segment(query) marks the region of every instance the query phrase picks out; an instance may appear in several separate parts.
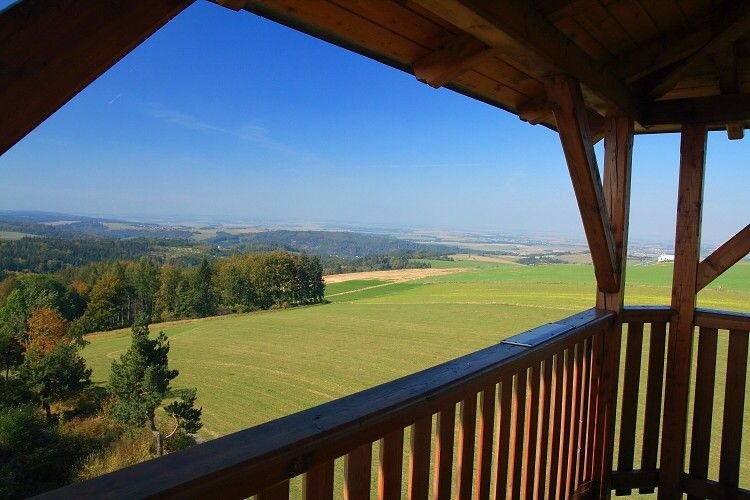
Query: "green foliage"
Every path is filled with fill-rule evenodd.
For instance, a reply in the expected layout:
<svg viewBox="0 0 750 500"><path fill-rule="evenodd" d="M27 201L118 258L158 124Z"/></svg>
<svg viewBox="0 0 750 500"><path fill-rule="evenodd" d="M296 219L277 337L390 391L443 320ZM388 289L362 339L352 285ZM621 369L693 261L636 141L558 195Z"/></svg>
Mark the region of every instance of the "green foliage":
<svg viewBox="0 0 750 500"><path fill-rule="evenodd" d="M73 343L62 342L49 353L34 349L27 351L18 372L19 379L28 389L45 410L49 419L51 415L50 405L56 401L60 401L73 395L89 385L91 372L86 366L85 360L78 354L79 347Z"/></svg>
<svg viewBox="0 0 750 500"><path fill-rule="evenodd" d="M0 479L0 498L18 498L30 496L63 485L70 480L74 463L79 457L74 441L60 434L55 426L46 425L34 410L28 407L0 407Z"/></svg>
<svg viewBox="0 0 750 500"><path fill-rule="evenodd" d="M174 401L165 407L165 411L177 421L178 428L189 434L194 434L198 432L202 426L201 420L202 408L195 408L197 393L196 389L187 389L182 392L178 401Z"/></svg>
<svg viewBox="0 0 750 500"><path fill-rule="evenodd" d="M119 361L112 362L109 380L109 390L114 399L109 411L117 420L127 425L136 426L143 425L148 418L152 418L156 409L161 403L170 387L170 383L180 372L168 368L169 341L163 331L154 339L150 339L146 317L139 317L131 331L131 345L127 352L121 356Z"/></svg>
<svg viewBox="0 0 750 500"><path fill-rule="evenodd" d="M193 287L193 297L192 295L193 304L192 309L198 317L205 317L215 315L217 306L217 299L213 283L213 272L207 260L204 259L196 272Z"/></svg>

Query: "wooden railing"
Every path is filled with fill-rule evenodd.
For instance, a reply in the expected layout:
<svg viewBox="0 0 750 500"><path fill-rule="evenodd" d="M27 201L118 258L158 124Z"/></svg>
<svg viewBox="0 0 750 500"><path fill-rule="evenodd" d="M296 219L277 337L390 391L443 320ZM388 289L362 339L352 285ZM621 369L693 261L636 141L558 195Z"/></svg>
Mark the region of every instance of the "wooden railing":
<svg viewBox="0 0 750 500"><path fill-rule="evenodd" d="M614 325L614 314L593 309L560 321L531 330L488 348L374 388L191 448L88 481L48 493L53 498L144 497L257 497L262 500L290 498L290 479L302 474L305 499L343 497L352 500L370 498L372 466L376 469L378 498L427 498L431 490L433 498L565 498L571 496L590 470L594 407L589 404L590 370L594 344ZM335 460L344 457L342 490L335 490ZM373 464L373 444L380 450ZM409 434L409 447L404 446L404 435ZM458 440L453 441L458 426Z"/></svg>
<svg viewBox="0 0 750 500"><path fill-rule="evenodd" d="M695 316L695 324L698 329L696 348L693 352L692 390L689 405L693 428L688 427L689 463L682 479L682 490L690 498L750 498L750 491L740 488L740 477L748 359L748 333L750 329L750 315L698 309ZM637 488L640 493L652 493L659 480L658 458L661 427L668 324L672 313L668 307L629 307L623 312L623 337L624 353L622 359L620 394L618 399L619 431L617 435L617 464L612 478L616 494L627 495ZM640 448L640 468L633 467L636 448ZM712 434L721 436L721 446L712 446ZM724 382L723 394L716 391L717 382ZM718 475L709 468L709 463L718 464ZM746 489L750 484L750 477L744 477ZM721 346L726 356L718 356ZM645 388L645 401L641 399Z"/></svg>

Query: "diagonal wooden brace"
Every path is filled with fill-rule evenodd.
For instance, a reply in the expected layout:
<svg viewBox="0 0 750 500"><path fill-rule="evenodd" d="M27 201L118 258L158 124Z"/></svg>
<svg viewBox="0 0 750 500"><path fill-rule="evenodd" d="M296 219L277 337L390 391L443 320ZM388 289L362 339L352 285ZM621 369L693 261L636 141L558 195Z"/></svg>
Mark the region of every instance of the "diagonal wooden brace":
<svg viewBox="0 0 750 500"><path fill-rule="evenodd" d="M598 168L588 125L587 114L578 82L566 76L549 77L545 82L548 100L553 103L553 110L582 219L595 270L598 288L606 292L616 292L619 288L619 277L613 236Z"/></svg>

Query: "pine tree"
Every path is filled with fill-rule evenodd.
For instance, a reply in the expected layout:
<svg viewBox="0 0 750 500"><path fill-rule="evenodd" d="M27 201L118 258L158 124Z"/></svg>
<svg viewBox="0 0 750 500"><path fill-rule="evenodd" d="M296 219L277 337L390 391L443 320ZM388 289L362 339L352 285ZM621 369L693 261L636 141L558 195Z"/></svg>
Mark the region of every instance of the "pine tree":
<svg viewBox="0 0 750 500"><path fill-rule="evenodd" d="M131 345L127 352L120 357L120 362L113 361L109 381L109 388L114 400L111 410L112 415L119 421L128 425L137 426L147 424L155 439L158 455L163 455L163 436L156 426L155 413L170 389L170 382L179 375L178 371L169 369L168 364L169 342L163 331L154 339L149 339L149 331L146 316L139 316L132 327L132 338ZM195 432L200 426L201 409L194 409L195 392L189 392L193 399L183 397L182 403L173 403L167 407L168 413L172 414L177 422L188 432Z"/></svg>
<svg viewBox="0 0 750 500"><path fill-rule="evenodd" d="M213 283L213 272L207 260L204 258L195 276L194 288L194 308L196 313L200 317L212 316L216 314L217 303L217 299Z"/></svg>

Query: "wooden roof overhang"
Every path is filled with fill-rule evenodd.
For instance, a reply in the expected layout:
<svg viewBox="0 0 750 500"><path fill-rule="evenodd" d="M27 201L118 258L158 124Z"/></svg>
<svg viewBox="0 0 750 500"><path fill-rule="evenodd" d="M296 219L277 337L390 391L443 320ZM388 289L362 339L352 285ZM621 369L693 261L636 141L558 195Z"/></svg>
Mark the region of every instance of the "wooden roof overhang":
<svg viewBox="0 0 750 500"><path fill-rule="evenodd" d="M433 87L446 87L518 115L522 120L557 128L545 87L547 77L564 74L580 83L593 137L601 138L604 116L627 116L635 120L635 133L678 131L684 123L707 123L711 129L727 128L731 138L740 138L750 121L750 3L725 0L535 0L213 0L229 8L250 11L410 73ZM10 147L84 87L193 1L75 0L22 0L0 14L0 107L4 115L0 129L0 154Z"/></svg>

